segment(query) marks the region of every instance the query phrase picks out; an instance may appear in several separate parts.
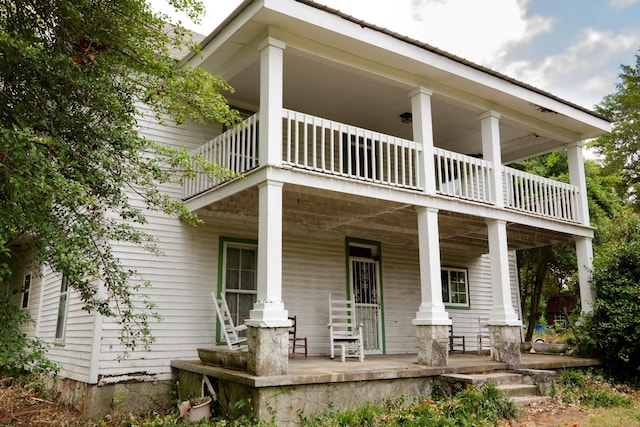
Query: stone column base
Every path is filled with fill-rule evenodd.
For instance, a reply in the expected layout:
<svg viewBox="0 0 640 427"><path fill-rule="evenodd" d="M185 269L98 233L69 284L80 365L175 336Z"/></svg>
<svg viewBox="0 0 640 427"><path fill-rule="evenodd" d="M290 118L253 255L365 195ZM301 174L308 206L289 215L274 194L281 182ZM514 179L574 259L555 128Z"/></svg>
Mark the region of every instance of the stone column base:
<svg viewBox="0 0 640 427"><path fill-rule="evenodd" d="M287 373L288 367L288 350L289 344L288 327L265 328L261 327L247 326L248 359L247 368L248 372L257 376L266 376L283 375Z"/></svg>
<svg viewBox="0 0 640 427"><path fill-rule="evenodd" d="M495 361L507 363L508 367L518 367L521 363L521 359L520 344L521 340L520 335L520 326L494 325L488 325L490 335L491 349L491 359Z"/></svg>
<svg viewBox="0 0 640 427"><path fill-rule="evenodd" d="M430 366L447 366L448 360L449 326L445 325L417 325L416 328L418 347L418 363Z"/></svg>

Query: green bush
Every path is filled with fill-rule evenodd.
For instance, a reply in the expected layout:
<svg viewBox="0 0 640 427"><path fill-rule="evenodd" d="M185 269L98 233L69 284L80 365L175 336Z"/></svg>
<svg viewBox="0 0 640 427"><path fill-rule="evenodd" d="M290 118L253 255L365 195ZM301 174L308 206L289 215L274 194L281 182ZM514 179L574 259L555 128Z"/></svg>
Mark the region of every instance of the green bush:
<svg viewBox="0 0 640 427"><path fill-rule="evenodd" d="M640 372L640 217L629 214L624 218L613 222L601 230L601 244L594 260L592 282L596 295L593 314L585 319L582 336L584 348L593 350L613 371L615 376L636 378Z"/></svg>
<svg viewBox="0 0 640 427"><path fill-rule="evenodd" d="M0 299L0 376L11 375L18 375L27 371L38 373L58 373L58 365L47 359L46 354L48 347L46 343L37 338L30 338L19 328L34 323L27 311L21 309L4 297Z"/></svg>
<svg viewBox="0 0 640 427"><path fill-rule="evenodd" d="M564 403L573 404L593 408L604 408L616 406L629 406L633 404L633 399L618 392L614 387L601 373L590 371L584 372L576 370L565 370L560 373L556 389L554 393L556 398Z"/></svg>

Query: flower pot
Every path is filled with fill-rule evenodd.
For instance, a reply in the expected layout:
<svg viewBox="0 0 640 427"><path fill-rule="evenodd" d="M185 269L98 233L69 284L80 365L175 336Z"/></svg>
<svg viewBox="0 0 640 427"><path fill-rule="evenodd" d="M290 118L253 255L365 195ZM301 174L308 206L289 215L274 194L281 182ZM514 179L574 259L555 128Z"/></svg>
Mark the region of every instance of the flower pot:
<svg viewBox="0 0 640 427"><path fill-rule="evenodd" d="M206 397L202 399L197 405L193 405L188 413L187 412L186 419L192 422L197 422L204 418L209 418L211 415L211 409L210 405L211 401L211 397Z"/></svg>
<svg viewBox="0 0 640 427"><path fill-rule="evenodd" d="M535 342L532 344L533 350L537 353L560 354L567 352L567 345L563 343L553 343Z"/></svg>

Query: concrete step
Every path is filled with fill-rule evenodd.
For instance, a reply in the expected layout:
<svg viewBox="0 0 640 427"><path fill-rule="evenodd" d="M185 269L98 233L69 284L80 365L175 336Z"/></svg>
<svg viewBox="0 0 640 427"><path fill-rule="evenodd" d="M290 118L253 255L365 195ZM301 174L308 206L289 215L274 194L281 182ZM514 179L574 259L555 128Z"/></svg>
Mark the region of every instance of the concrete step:
<svg viewBox="0 0 640 427"><path fill-rule="evenodd" d="M528 406L538 404L551 398L544 396L514 396L516 397L511 397L511 401L515 404L515 406L520 408Z"/></svg>
<svg viewBox="0 0 640 427"><path fill-rule="evenodd" d="M537 396L538 387L534 385L520 384L503 384L496 387L502 394L508 397L512 397Z"/></svg>
<svg viewBox="0 0 640 427"><path fill-rule="evenodd" d="M475 387L480 387L486 384L500 385L515 384L522 384L523 380L523 376L517 373L501 372L497 372L493 373L473 374L448 374L441 376L451 381L474 385Z"/></svg>

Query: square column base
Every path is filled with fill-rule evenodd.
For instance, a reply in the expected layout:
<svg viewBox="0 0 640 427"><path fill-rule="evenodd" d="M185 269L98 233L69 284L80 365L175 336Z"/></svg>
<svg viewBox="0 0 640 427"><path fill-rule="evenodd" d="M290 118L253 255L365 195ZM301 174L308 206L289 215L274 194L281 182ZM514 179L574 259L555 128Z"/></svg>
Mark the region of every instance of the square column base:
<svg viewBox="0 0 640 427"><path fill-rule="evenodd" d="M521 363L521 358L520 345L521 341L520 332L520 326L494 325L489 324L488 327L490 336L491 348L491 359L498 362L504 362L510 367L518 367Z"/></svg>
<svg viewBox="0 0 640 427"><path fill-rule="evenodd" d="M288 327L263 327L247 326L247 333L248 355L247 368L248 372L257 376L268 376L283 375L287 373L288 367L288 356L289 340Z"/></svg>
<svg viewBox="0 0 640 427"><path fill-rule="evenodd" d="M447 366L448 360L449 326L445 325L417 325L416 329L418 349L418 364L433 366Z"/></svg>

